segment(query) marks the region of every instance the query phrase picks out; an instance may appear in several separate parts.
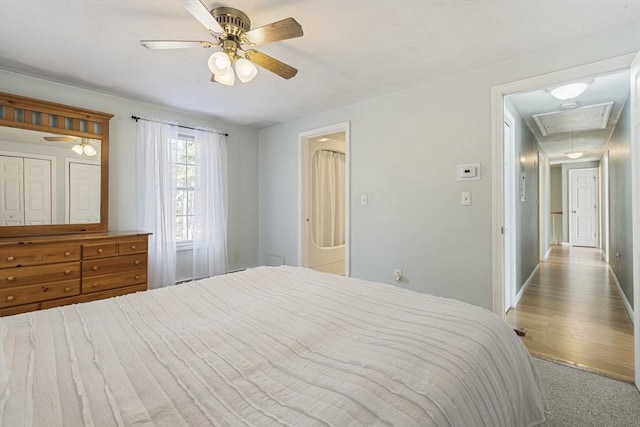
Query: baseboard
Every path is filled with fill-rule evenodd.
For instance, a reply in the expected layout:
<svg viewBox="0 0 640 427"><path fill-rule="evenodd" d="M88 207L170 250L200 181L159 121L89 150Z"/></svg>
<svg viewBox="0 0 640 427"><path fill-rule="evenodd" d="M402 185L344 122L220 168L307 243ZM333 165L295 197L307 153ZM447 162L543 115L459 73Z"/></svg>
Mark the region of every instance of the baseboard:
<svg viewBox="0 0 640 427"><path fill-rule="evenodd" d="M622 289L614 270L613 269L609 263L609 268L612 275L622 300L627 311L627 313L630 318L632 323L634 323L634 313L632 308L625 294Z"/></svg>
<svg viewBox="0 0 640 427"><path fill-rule="evenodd" d="M520 290L516 295L515 301L512 305L512 307L516 307L532 281L533 278L535 274L539 271L540 266L541 265L537 264L533 271L527 279L524 284Z"/></svg>
<svg viewBox="0 0 640 427"><path fill-rule="evenodd" d="M550 254L552 248L550 247L549 247L545 254L543 258L543 261L546 261L548 258Z"/></svg>
<svg viewBox="0 0 640 427"><path fill-rule="evenodd" d="M562 247L565 248L570 247L570 243L568 242L562 242Z"/></svg>

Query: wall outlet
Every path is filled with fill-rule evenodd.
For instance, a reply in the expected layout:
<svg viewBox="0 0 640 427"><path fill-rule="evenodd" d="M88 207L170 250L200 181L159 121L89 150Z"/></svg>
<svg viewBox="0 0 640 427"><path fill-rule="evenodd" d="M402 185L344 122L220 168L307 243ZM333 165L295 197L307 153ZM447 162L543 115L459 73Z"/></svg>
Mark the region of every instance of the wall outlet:
<svg viewBox="0 0 640 427"><path fill-rule="evenodd" d="M400 269L394 269L394 280L396 281L400 281L402 278L402 270Z"/></svg>

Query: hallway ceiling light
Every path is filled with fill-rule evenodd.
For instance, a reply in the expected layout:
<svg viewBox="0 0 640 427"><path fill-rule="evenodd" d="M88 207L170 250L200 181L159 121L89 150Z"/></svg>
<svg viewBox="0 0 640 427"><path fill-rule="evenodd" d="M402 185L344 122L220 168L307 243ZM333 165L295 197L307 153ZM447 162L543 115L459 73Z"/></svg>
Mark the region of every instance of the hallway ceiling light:
<svg viewBox="0 0 640 427"><path fill-rule="evenodd" d="M571 151L566 153L567 157L571 158L571 159L575 160L583 156L585 152L578 151L574 151L574 141L573 134L572 132L571 139Z"/></svg>
<svg viewBox="0 0 640 427"><path fill-rule="evenodd" d="M551 95L558 99L563 100L572 99L577 97L583 93L586 89L588 85L587 83L573 83L564 85L551 90Z"/></svg>

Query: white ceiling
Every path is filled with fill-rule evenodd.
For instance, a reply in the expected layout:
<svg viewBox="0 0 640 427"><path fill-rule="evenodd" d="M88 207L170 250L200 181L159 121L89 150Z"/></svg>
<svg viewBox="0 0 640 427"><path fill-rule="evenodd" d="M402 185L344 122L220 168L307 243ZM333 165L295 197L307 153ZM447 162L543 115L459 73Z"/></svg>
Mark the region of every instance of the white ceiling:
<svg viewBox="0 0 640 427"><path fill-rule="evenodd" d="M287 81L262 69L252 82L231 87L211 83L206 63L211 49L149 51L138 44L141 39L211 40L207 30L176 0L0 0L0 68L220 118L241 124L262 127L346 105L446 76L572 41L616 27L640 24L640 4L637 0L549 1L528 0L514 1L434 1L360 0L356 1L306 0L237 0L224 3L202 0L207 7L225 5L239 8L250 16L254 28L291 16L302 24L304 37L262 46L260 50L299 69L298 75Z"/></svg>

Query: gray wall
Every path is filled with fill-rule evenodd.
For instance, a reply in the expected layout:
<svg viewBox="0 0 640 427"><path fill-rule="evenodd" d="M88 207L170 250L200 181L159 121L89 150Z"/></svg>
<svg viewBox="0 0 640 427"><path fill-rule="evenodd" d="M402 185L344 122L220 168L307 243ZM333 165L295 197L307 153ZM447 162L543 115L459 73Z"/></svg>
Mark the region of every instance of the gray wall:
<svg viewBox="0 0 640 427"><path fill-rule="evenodd" d="M535 269L539 262L539 213L538 202L539 190L538 142L518 112L510 109L510 111L515 120L515 158L513 162L516 168L514 189L516 189L516 218L515 222L516 228L516 293L520 291L524 284ZM524 171L525 198L523 202L520 197L521 164L520 159L521 154L525 155Z"/></svg>
<svg viewBox="0 0 640 427"><path fill-rule="evenodd" d="M298 133L346 121L351 123L350 183L351 236L351 276L393 284L393 268L402 268L406 280L399 285L418 291L455 298L490 309L492 305L492 136L491 90L494 86L634 52L639 48L635 31L630 28L620 28L560 46L551 46L534 54L512 58L491 66L471 70L401 91L264 129L259 132L260 259L263 263L270 254L284 257L287 264L298 265ZM482 163L482 180L464 182L456 181L456 164ZM461 191L471 191L473 206L460 206ZM362 193L368 193L368 204L361 207L359 200Z"/></svg>
<svg viewBox="0 0 640 427"><path fill-rule="evenodd" d="M633 295L633 279L632 226L632 200L631 185L632 181L631 168L631 119L630 104L628 100L621 114L619 120L606 148L609 152L610 159L609 163L610 169L609 192L609 232L610 238L609 245L610 251L609 260L624 293L632 308L634 300ZM620 253L620 257L615 256Z"/></svg>
<svg viewBox="0 0 640 427"><path fill-rule="evenodd" d="M562 189L562 165L552 165L550 175L550 198L551 196L550 207L551 211L557 212L562 211L563 202Z"/></svg>
<svg viewBox="0 0 640 427"><path fill-rule="evenodd" d="M203 126L222 129L229 133L228 142L228 246L230 270L258 264L258 172L258 130L249 127L236 125L232 123L117 97L94 91L74 87L0 70L0 91L115 114L110 123L109 227L113 231L135 230L135 217L136 198L134 145L136 138L136 122L129 117L133 115L176 121L187 126Z"/></svg>

